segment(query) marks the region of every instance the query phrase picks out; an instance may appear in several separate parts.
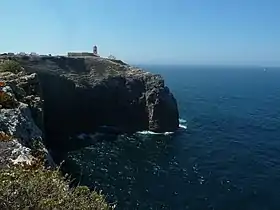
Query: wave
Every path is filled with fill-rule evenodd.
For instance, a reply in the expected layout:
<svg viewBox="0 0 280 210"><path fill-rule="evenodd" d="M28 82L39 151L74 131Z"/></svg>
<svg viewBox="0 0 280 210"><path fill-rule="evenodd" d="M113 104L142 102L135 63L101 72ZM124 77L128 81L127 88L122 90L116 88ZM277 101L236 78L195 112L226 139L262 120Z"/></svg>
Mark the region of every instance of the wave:
<svg viewBox="0 0 280 210"><path fill-rule="evenodd" d="M179 124L179 128L186 130L187 128L187 126L185 125Z"/></svg>
<svg viewBox="0 0 280 210"><path fill-rule="evenodd" d="M173 132L167 132L159 133L151 131L145 130L147 131L140 131L136 132L137 134L146 135L171 135L175 133ZM179 129L181 129L186 130L187 128L186 121L187 123L187 121L183 119L179 119Z"/></svg>
<svg viewBox="0 0 280 210"><path fill-rule="evenodd" d="M187 125L186 122L188 122L184 119L180 118L179 121L179 128L186 130L187 129Z"/></svg>
<svg viewBox="0 0 280 210"><path fill-rule="evenodd" d="M145 131L138 131L135 133L142 135L165 135L165 136L174 134L176 132L164 132L160 133L147 130L143 130ZM95 134L99 133L103 133L108 134L112 133L112 131L115 131L116 133L117 128L109 126L100 126L100 130L96 133ZM96 136L93 134L88 134L82 133L78 135L75 137L82 140L89 138L92 139ZM187 130L186 120L180 118L179 121L179 129Z"/></svg>
<svg viewBox="0 0 280 210"><path fill-rule="evenodd" d="M159 133L151 131L140 131L136 132L137 134L146 135L170 135L175 133L173 132L167 132Z"/></svg>
<svg viewBox="0 0 280 210"><path fill-rule="evenodd" d="M179 122L181 124L185 124L187 121L185 119L181 119L180 117Z"/></svg>

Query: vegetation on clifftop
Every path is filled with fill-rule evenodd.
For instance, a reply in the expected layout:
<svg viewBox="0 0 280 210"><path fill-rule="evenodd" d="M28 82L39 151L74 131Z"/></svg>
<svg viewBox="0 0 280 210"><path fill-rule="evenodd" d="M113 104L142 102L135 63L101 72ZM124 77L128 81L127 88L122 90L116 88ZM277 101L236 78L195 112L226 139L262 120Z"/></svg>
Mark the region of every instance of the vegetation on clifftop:
<svg viewBox="0 0 280 210"><path fill-rule="evenodd" d="M17 73L21 71L22 70L21 65L17 62L13 60L3 60L0 64L0 72L8 72Z"/></svg>
<svg viewBox="0 0 280 210"><path fill-rule="evenodd" d="M58 170L48 170L41 166L39 167L13 166L15 167L0 170L0 210L17 210L21 209L28 210L46 210L51 209L64 210L75 210L106 210L113 209L113 207L106 203L104 198L101 194L94 191L90 191L87 187L81 186L74 188L69 188L70 180L62 176Z"/></svg>

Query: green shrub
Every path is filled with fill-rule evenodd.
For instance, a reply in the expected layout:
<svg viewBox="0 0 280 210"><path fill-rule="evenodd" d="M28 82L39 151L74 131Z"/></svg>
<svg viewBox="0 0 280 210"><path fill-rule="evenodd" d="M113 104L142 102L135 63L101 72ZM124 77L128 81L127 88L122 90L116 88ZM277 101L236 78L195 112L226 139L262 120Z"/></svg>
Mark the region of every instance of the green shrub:
<svg viewBox="0 0 280 210"><path fill-rule="evenodd" d="M17 73L21 71L21 66L17 61L11 60L5 60L1 63L0 64L0 73L1 71L4 72L10 72Z"/></svg>
<svg viewBox="0 0 280 210"><path fill-rule="evenodd" d="M69 188L70 180L62 176L58 170L49 170L42 167L31 167L15 166L8 169L4 169L0 171L0 209L3 210L43 210L54 209L58 210L62 209L79 210L106 210L113 209L113 207L106 203L104 198L101 194L94 191L91 192L87 187L79 186L75 188Z"/></svg>

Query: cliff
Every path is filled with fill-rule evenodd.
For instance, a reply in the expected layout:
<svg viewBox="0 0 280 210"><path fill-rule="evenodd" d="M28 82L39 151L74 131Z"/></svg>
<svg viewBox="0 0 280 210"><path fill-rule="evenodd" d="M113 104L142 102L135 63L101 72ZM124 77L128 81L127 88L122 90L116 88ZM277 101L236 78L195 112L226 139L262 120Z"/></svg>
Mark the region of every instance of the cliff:
<svg viewBox="0 0 280 210"><path fill-rule="evenodd" d="M0 72L0 151L0 168L6 168L8 165L13 164L25 163L30 164L41 158L45 159L48 165L54 166L54 163L43 143L43 118L41 94L38 78L36 74L27 74L23 72L18 73L6 72Z"/></svg>
<svg viewBox="0 0 280 210"><path fill-rule="evenodd" d="M37 138L41 143L44 138L44 143L51 148L55 147L60 149L66 147L69 137L81 133L91 133L97 130L102 126L110 126L114 132L133 132L141 130L149 130L157 132L174 131L179 127L177 103L169 89L165 86L163 78L159 75L152 74L130 66L120 61L114 61L102 58L83 58L40 56L11 56L5 55L0 58L2 61L12 60L19 64L21 68L15 73L1 73L0 80L5 82L4 91L9 91L15 102L14 106L8 107L3 106L0 110L0 130L14 137L28 146ZM5 148L11 147L10 143L6 144ZM13 127L8 127L16 123ZM14 122L10 121L15 118Z"/></svg>

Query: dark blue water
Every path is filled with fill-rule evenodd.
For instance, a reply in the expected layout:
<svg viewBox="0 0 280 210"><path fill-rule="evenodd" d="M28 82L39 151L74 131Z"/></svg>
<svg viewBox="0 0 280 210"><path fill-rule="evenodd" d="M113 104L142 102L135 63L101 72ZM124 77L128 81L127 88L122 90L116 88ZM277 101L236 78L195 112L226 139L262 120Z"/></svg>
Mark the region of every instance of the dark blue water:
<svg viewBox="0 0 280 210"><path fill-rule="evenodd" d="M189 209L193 210L200 209L250 209L254 210L275 209L280 209L280 84L280 69L269 69L264 72L262 68L220 67L199 67L147 66L148 70L162 75L177 99L181 118L185 120L188 128L170 136L146 135L137 134L128 136L124 135L117 138L99 137L104 140L80 150L69 152L67 162L78 171L76 175L82 184L87 184L94 188L103 190L109 200L118 200L118 209Z"/></svg>

